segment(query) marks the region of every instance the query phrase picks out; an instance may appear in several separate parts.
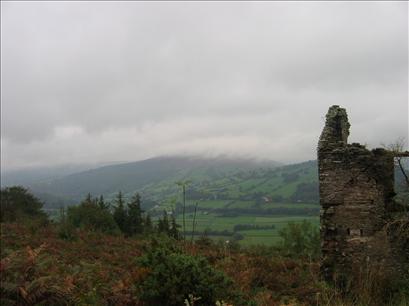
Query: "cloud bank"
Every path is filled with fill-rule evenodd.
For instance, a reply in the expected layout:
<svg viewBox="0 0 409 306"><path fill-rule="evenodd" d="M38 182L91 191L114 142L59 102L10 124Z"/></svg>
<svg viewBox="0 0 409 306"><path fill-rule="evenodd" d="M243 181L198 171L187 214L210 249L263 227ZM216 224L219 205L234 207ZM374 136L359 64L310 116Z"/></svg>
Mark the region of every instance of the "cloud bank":
<svg viewBox="0 0 409 306"><path fill-rule="evenodd" d="M350 139L374 146L408 136L408 4L404 2L257 2L123 2L1 2L1 116L2 168L10 169L37 166L122 160L132 161L165 154L226 154L264 158L285 162L292 162L315 158L316 146L328 107L336 103L347 108L352 126Z"/></svg>

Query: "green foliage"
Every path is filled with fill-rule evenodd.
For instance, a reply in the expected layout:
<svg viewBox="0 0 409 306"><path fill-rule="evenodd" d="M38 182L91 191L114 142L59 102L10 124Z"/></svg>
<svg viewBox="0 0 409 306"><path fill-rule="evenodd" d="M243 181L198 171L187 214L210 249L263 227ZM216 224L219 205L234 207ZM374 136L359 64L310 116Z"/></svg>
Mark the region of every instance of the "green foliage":
<svg viewBox="0 0 409 306"><path fill-rule="evenodd" d="M130 236L134 235L135 234L139 234L143 232L143 221L142 214L143 212L141 208L141 202L140 197L138 193L136 193L132 198L130 203L128 204L128 208L126 220L126 233Z"/></svg>
<svg viewBox="0 0 409 306"><path fill-rule="evenodd" d="M19 186L15 186L11 187L7 187L0 190L0 222L13 222L19 220L30 218L32 219L35 218L41 219L45 221L47 218L46 214L42 210L43 203L29 192L26 188Z"/></svg>
<svg viewBox="0 0 409 306"><path fill-rule="evenodd" d="M274 224L266 225L248 224L236 224L235 226L234 224L233 231L235 232L247 230L254 230L271 229L275 229L275 225Z"/></svg>
<svg viewBox="0 0 409 306"><path fill-rule="evenodd" d="M302 223L297 223L289 222L286 227L282 228L279 232L280 237L282 238L282 242L281 246L282 250L286 255L294 257L305 256L316 258L320 255L320 237L318 229L309 222L304 219Z"/></svg>
<svg viewBox="0 0 409 306"><path fill-rule="evenodd" d="M145 217L144 224L144 233L148 233L146 234L152 233L154 229L150 214L148 212Z"/></svg>
<svg viewBox="0 0 409 306"><path fill-rule="evenodd" d="M282 177L284 182L286 183L290 183L295 181L299 178L299 174L297 173L282 173Z"/></svg>
<svg viewBox="0 0 409 306"><path fill-rule="evenodd" d="M169 236L170 225L169 223L168 216L166 211L163 211L163 218L158 220L158 224L157 228L159 233L164 233L168 235Z"/></svg>
<svg viewBox="0 0 409 306"><path fill-rule="evenodd" d="M232 235L232 240L235 241L243 240L244 238L245 237L241 234L237 232Z"/></svg>
<svg viewBox="0 0 409 306"><path fill-rule="evenodd" d="M163 233L178 240L180 236L175 218L172 216L170 221L165 211L164 218L159 220L159 226L155 228L149 215L144 216L141 207L141 199L137 192L128 204L125 203L122 193L118 192L113 212L110 211L108 203L104 201L103 197L95 198L88 194L85 200L82 201L80 205L69 207L65 215L65 209L60 210L59 237L68 240L76 239L77 234L75 229L80 228L95 231L113 234L122 233L127 237L143 233L147 234L151 234L155 232Z"/></svg>
<svg viewBox="0 0 409 306"><path fill-rule="evenodd" d="M314 181L315 182L302 183L298 184L296 189L294 193L289 199L293 202L301 201L305 203L318 203L319 199L318 182Z"/></svg>
<svg viewBox="0 0 409 306"><path fill-rule="evenodd" d="M152 250L137 260L141 267L149 269L149 274L139 286L141 299L150 305L183 305L184 301L191 295L201 299L194 305L214 305L217 300L228 297L231 292L232 281L221 272L213 269L204 257L187 255L165 248L158 248Z"/></svg>
<svg viewBox="0 0 409 306"><path fill-rule="evenodd" d="M168 233L169 231L169 236L177 240L179 240L181 237L181 235L178 229L180 226L180 225L176 223L176 220L174 214L171 215L171 220L170 227Z"/></svg>
<svg viewBox="0 0 409 306"><path fill-rule="evenodd" d="M109 210L110 206L109 203L105 202L104 199L103 195L102 194L98 200L98 206L102 209Z"/></svg>
<svg viewBox="0 0 409 306"><path fill-rule="evenodd" d="M178 229L181 226L176 223L176 220L173 212L170 217L170 222L168 215L166 211L163 211L163 218L158 220L158 224L157 229L158 233L163 233L170 237L174 238L174 239L178 240L182 237Z"/></svg>
<svg viewBox="0 0 409 306"><path fill-rule="evenodd" d="M105 209L100 208L96 200L92 200L89 196L87 199L77 206L73 206L68 208L67 215L67 221L69 224L63 226L73 226L77 228L84 228L93 231L97 231L109 233L113 234L118 233L118 227L114 219L109 211Z"/></svg>
<svg viewBox="0 0 409 306"><path fill-rule="evenodd" d="M115 200L115 205L113 215L113 217L120 230L124 233L126 232L127 222L127 213L124 205L124 201L123 196L121 191L119 191Z"/></svg>
<svg viewBox="0 0 409 306"><path fill-rule="evenodd" d="M73 240L77 238L74 225L70 222L69 223L65 209L66 208L60 208L60 215L58 227L58 234L59 238L67 240Z"/></svg>

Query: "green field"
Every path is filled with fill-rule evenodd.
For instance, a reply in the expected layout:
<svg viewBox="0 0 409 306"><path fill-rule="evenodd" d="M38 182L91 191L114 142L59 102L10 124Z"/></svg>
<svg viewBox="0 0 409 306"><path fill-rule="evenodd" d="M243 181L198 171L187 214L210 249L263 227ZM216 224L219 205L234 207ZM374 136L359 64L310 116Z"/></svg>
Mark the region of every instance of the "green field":
<svg viewBox="0 0 409 306"><path fill-rule="evenodd" d="M196 217L196 232L203 232L207 229L210 229L214 231L220 231L227 230L232 232L235 225L240 224L247 224L263 226L274 225L275 229L258 229L241 231L237 232L244 236L244 240L240 240L240 244L246 245L257 244L274 245L280 240L278 233L279 230L284 227L290 222L300 222L306 220L318 226L319 220L319 216L308 217L310 216L249 216L227 217L219 216L215 214L203 213L198 213ZM186 231L191 231L193 227L193 214L188 214L185 219L186 227ZM178 216L177 221L178 224L183 224L183 220L181 216ZM218 236L213 236L214 239L221 239L222 237ZM224 240L229 238L227 237L223 237Z"/></svg>
<svg viewBox="0 0 409 306"><path fill-rule="evenodd" d="M308 203L274 203L270 202L257 205L256 201L252 201L250 200L246 201L240 200L204 200L192 201L187 200L186 203L187 206L193 206L198 205L198 209L203 211L207 211L211 213L213 209L227 208L233 210L239 208L254 208L256 207L261 210L276 208L299 209L304 209L308 208L315 209L318 207L318 204ZM165 209L167 210L171 210L175 208L174 203L165 203L160 206L157 210L161 211Z"/></svg>
<svg viewBox="0 0 409 306"><path fill-rule="evenodd" d="M198 201L198 207L203 208L201 209L206 209L221 208L225 207L229 202L228 200L208 200L204 201Z"/></svg>
<svg viewBox="0 0 409 306"><path fill-rule="evenodd" d="M245 245L258 245L256 244L272 245L277 244L280 240L281 239L278 234L278 231L275 229L267 230L251 230L243 231L239 232L244 236L244 239L240 241L240 244Z"/></svg>

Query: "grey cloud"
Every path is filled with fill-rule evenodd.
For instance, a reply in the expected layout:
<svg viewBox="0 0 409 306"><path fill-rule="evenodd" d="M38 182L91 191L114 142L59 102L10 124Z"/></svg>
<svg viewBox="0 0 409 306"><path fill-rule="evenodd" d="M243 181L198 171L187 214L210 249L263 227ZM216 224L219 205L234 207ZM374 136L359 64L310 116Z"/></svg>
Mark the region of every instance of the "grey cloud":
<svg viewBox="0 0 409 306"><path fill-rule="evenodd" d="M245 2L152 2L2 2L2 162L10 167L94 160L133 160L166 153L199 153L214 152L249 155L289 161L315 158L315 146L323 123L322 118L330 104L347 106L352 122L352 138L375 146L408 134L408 5L404 2L335 2L261 2L257 3Z"/></svg>

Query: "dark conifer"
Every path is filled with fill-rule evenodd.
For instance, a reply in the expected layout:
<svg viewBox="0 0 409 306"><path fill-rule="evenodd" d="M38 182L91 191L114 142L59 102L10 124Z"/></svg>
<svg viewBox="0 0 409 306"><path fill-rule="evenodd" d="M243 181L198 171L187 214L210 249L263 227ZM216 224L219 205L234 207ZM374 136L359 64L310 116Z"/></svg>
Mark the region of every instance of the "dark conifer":
<svg viewBox="0 0 409 306"><path fill-rule="evenodd" d="M98 200L98 204L99 208L103 209L104 210L109 210L109 203L105 202L102 194Z"/></svg>
<svg viewBox="0 0 409 306"><path fill-rule="evenodd" d="M167 234L169 236L170 231L169 220L167 214L167 213L164 209L163 214L163 219L159 219L158 224L158 232Z"/></svg>
<svg viewBox="0 0 409 306"><path fill-rule="evenodd" d="M126 233L127 222L127 213L124 204L123 196L121 191L119 191L119 192L116 199L115 200L115 205L113 215L114 219L116 222L118 226L123 233Z"/></svg>
<svg viewBox="0 0 409 306"><path fill-rule="evenodd" d="M143 210L142 212L141 205L140 196L137 192L132 198L130 203L128 204L127 225L128 234L131 235L142 233L143 229L143 220L142 216Z"/></svg>
<svg viewBox="0 0 409 306"><path fill-rule="evenodd" d="M154 228L153 227L152 221L150 216L149 213L147 213L145 218L144 225L144 231L145 233L149 233L153 232Z"/></svg>
<svg viewBox="0 0 409 306"><path fill-rule="evenodd" d="M180 239L180 233L178 229L181 226L177 224L176 221L174 214L174 212L171 217L171 225L169 231L169 236L174 238L178 240Z"/></svg>

